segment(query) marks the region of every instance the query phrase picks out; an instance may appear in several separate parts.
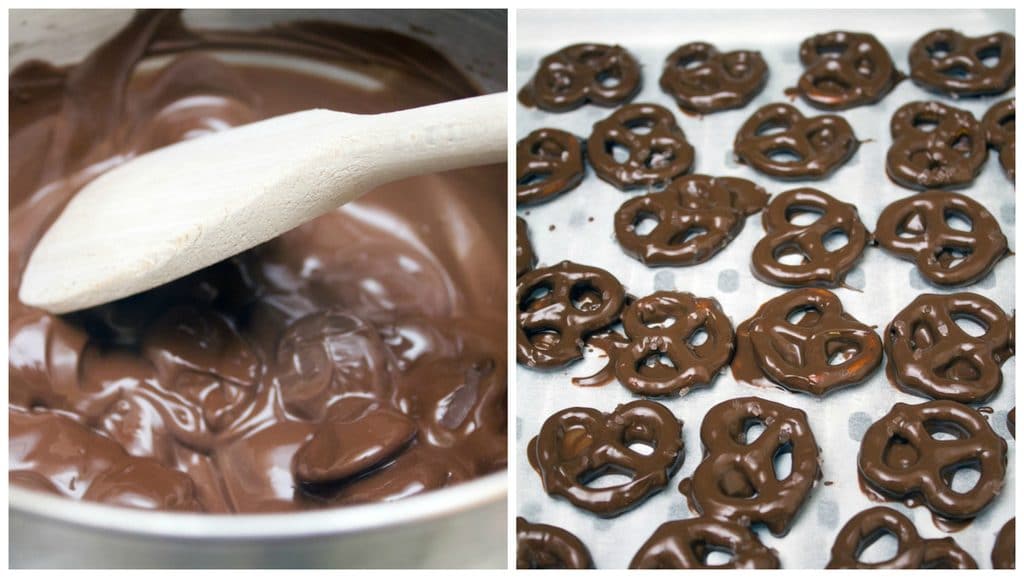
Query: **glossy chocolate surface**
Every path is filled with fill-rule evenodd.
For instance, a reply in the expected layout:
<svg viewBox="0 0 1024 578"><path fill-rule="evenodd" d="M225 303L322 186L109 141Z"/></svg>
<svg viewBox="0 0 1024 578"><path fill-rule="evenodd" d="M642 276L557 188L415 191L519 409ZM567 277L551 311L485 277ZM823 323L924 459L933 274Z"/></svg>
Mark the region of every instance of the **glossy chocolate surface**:
<svg viewBox="0 0 1024 578"><path fill-rule="evenodd" d="M802 42L799 52L801 62L806 69L798 81L797 91L808 104L825 110L841 110L874 103L882 99L904 77L896 68L887 50L873 34L844 31L832 31L809 37Z"/></svg>
<svg viewBox="0 0 1024 578"><path fill-rule="evenodd" d="M525 273L533 268L537 263L537 258L533 248L529 233L528 223L521 217L517 217L516 242L516 255L517 277L521 276Z"/></svg>
<svg viewBox="0 0 1024 578"><path fill-rule="evenodd" d="M969 185L980 172L987 158L987 141L984 129L971 112L936 101L916 101L905 104L894 113L890 123L890 130L893 141L886 155L886 172L893 181L902 186L918 190L937 188L960 188Z"/></svg>
<svg viewBox="0 0 1024 578"><path fill-rule="evenodd" d="M878 506L863 511L852 517L839 532L832 547L830 560L826 568L831 569L977 569L977 562L951 538L933 539L923 539L910 519L898 511L886 507ZM893 536L897 541L897 553L887 560L879 562L864 562L859 559L870 545L885 535Z"/></svg>
<svg viewBox="0 0 1024 578"><path fill-rule="evenodd" d="M592 43L584 43L568 46L543 58L535 74L520 91L518 97L521 104L528 107L536 107L553 112L566 112L577 108L589 102L600 106L613 107L627 102L634 97L641 87L641 68L634 56L621 46Z"/></svg>
<svg viewBox="0 0 1024 578"><path fill-rule="evenodd" d="M542 128L532 132L517 143L516 155L517 171L517 181L516 198L517 205L527 205L541 203L552 199L578 186L584 177L583 155L581 143L575 135L558 129Z"/></svg>
<svg viewBox="0 0 1024 578"><path fill-rule="evenodd" d="M1015 569L1015 518L1011 518L1001 529L997 535L995 543L991 555L991 559L994 569Z"/></svg>
<svg viewBox="0 0 1024 578"><path fill-rule="evenodd" d="M259 119L317 107L362 113L403 109L473 95L479 91L439 53L409 36L327 22L282 23L271 30L238 32L186 29L175 11L140 11L128 26L75 65L62 69L43 62L27 62L11 73L9 283L10 480L70 497L134 507L215 512L285 511L401 498L503 469L506 465L505 268L506 168L497 165L397 182L253 249L157 289L107 305L60 317L22 305L16 298L21 274L33 246L79 188L102 172L148 150ZM292 65L257 64L262 56L300 60L340 72L330 77L309 74ZM255 55L252 64L234 64L217 56L224 51Z"/></svg>
<svg viewBox="0 0 1024 578"><path fill-rule="evenodd" d="M1011 183L1015 180L1015 98L1010 98L994 104L986 113L982 120L982 125L985 131L988 145L998 151L1000 163Z"/></svg>
<svg viewBox="0 0 1024 578"><path fill-rule="evenodd" d="M579 538L566 530L552 525L531 523L521 516L516 518L517 548L517 569L592 569L594 564L589 551Z"/></svg>
<svg viewBox="0 0 1024 578"><path fill-rule="evenodd" d="M694 161L694 149L677 123L673 113L660 105L647 103L637 103L622 107L603 120L594 124L592 133L587 141L587 157L597 176L624 191L639 188L647 188L667 184L673 179L688 172ZM616 149L621 149L622 158L617 158Z"/></svg>
<svg viewBox="0 0 1024 578"><path fill-rule="evenodd" d="M767 82L769 73L767 64L760 53L756 51L740 50L722 53L714 45L704 42L692 42L679 47L666 58L660 80L661 89L675 100L682 111L693 114L708 114L724 110L744 107L762 91Z"/></svg>
<svg viewBox="0 0 1024 578"><path fill-rule="evenodd" d="M691 518L667 522L658 527L652 535L640 548L630 563L630 569L780 569L780 562L775 551L762 545L756 534L747 527L737 523L708 518ZM719 552L732 557L727 563L714 565L708 564L708 555L713 552Z"/></svg>
<svg viewBox="0 0 1024 578"><path fill-rule="evenodd" d="M767 104L757 110L741 127L734 141L734 153L738 162L750 165L753 169L770 176L787 180L815 180L824 179L853 156L860 144L848 122L839 115L825 115L806 117L794 106L783 103Z"/></svg>
<svg viewBox="0 0 1024 578"><path fill-rule="evenodd" d="M1000 94L1014 86L1015 76L1015 36L1001 32L977 37L969 37L949 28L929 32L917 40L910 48L909 59L911 70L910 77L917 84L928 90L953 97L967 97Z"/></svg>

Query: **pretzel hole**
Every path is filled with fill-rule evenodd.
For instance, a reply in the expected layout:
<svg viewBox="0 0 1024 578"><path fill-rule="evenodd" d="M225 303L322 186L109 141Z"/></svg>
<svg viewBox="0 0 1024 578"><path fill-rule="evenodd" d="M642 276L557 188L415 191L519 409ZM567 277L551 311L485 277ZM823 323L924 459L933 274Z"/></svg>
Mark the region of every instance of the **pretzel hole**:
<svg viewBox="0 0 1024 578"><path fill-rule="evenodd" d="M835 252L847 246L850 240L848 235L843 229L832 229L822 237L822 243L826 250L830 252Z"/></svg>
<svg viewBox="0 0 1024 578"><path fill-rule="evenodd" d="M824 127L810 132L806 136L813 148L818 149L826 149L832 147L835 142L835 132L829 127Z"/></svg>
<svg viewBox="0 0 1024 578"><path fill-rule="evenodd" d="M708 568L722 568L731 567L735 556L731 550L720 546L709 544L705 540L700 540L691 545L692 550L702 565Z"/></svg>
<svg viewBox="0 0 1024 578"><path fill-rule="evenodd" d="M929 326L925 322L918 321L912 325L909 343L912 350L924 349L930 347L934 344L933 334ZM893 341L898 338L894 329L891 333L890 340Z"/></svg>
<svg viewBox="0 0 1024 578"><path fill-rule="evenodd" d="M726 496L734 498L747 499L756 498L758 494L753 483L744 471L737 468L733 468L726 471L721 477L718 482L719 490Z"/></svg>
<svg viewBox="0 0 1024 578"><path fill-rule="evenodd" d="M896 557L901 549L898 537L889 529L882 527L863 537L857 546L856 555L856 561L867 564L877 564L889 561Z"/></svg>
<svg viewBox="0 0 1024 578"><path fill-rule="evenodd" d="M955 151L960 153L964 157L969 157L972 152L972 138L968 135L964 134L957 137L957 139L952 143L951 148Z"/></svg>
<svg viewBox="0 0 1024 578"><path fill-rule="evenodd" d="M787 121L776 119L770 119L761 123L757 128L755 132L755 136L762 136L780 134L788 131L791 129L791 125Z"/></svg>
<svg viewBox="0 0 1024 578"><path fill-rule="evenodd" d="M790 325L810 326L816 324L821 317L821 311L815 306L808 304L804 304L793 308L787 315L786 320Z"/></svg>
<svg viewBox="0 0 1024 578"><path fill-rule="evenodd" d="M770 161L779 164L791 164L803 161L803 156L797 151L787 147L772 149L766 152L765 155Z"/></svg>
<svg viewBox="0 0 1024 578"><path fill-rule="evenodd" d="M824 211L818 207L799 205L793 205L786 208L785 213L786 220L791 224L797 226L808 226L816 222L824 215Z"/></svg>
<svg viewBox="0 0 1024 578"><path fill-rule="evenodd" d="M999 63L1001 59L1001 46L997 44L995 45L987 46L976 52L976 57L988 68L995 68Z"/></svg>
<svg viewBox="0 0 1024 578"><path fill-rule="evenodd" d="M586 471L578 477L577 482L589 488L594 489L611 488L625 485L633 481L635 474L632 470L618 466L605 466L600 468Z"/></svg>
<svg viewBox="0 0 1024 578"><path fill-rule="evenodd" d="M775 248L773 255L774 260L780 264L788 266L799 266L810 262L809 256L805 254L802 248L795 244L784 244Z"/></svg>
<svg viewBox="0 0 1024 578"><path fill-rule="evenodd" d="M547 138L536 141L530 149L531 155L545 158L563 160L568 157L568 150L555 140L550 138Z"/></svg>
<svg viewBox="0 0 1024 578"><path fill-rule="evenodd" d="M657 214L640 212L635 216L632 225L632 231L638 236L648 236L657 226L661 222Z"/></svg>
<svg viewBox="0 0 1024 578"><path fill-rule="evenodd" d="M560 333L552 329L542 329L527 332L527 337L532 347L541 351L547 351L552 349L557 346L561 339Z"/></svg>
<svg viewBox="0 0 1024 578"><path fill-rule="evenodd" d="M911 238L919 236L924 233L926 229L923 219L919 213L915 212L909 215L900 222L896 228L896 233L899 238Z"/></svg>
<svg viewBox="0 0 1024 578"><path fill-rule="evenodd" d="M842 94L850 90L849 84L837 77L829 75L816 77L813 83L814 87L820 91L825 93L838 94Z"/></svg>
<svg viewBox="0 0 1024 578"><path fill-rule="evenodd" d="M588 429L581 425L575 425L565 429L560 432L559 457L564 460L571 460L587 452L592 445L594 441L593 437Z"/></svg>
<svg viewBox="0 0 1024 578"><path fill-rule="evenodd" d="M675 67L681 70L693 70L702 66L707 60L706 54L702 53L695 53L683 57L676 60Z"/></svg>
<svg viewBox="0 0 1024 578"><path fill-rule="evenodd" d="M989 329L988 324L982 320L971 315L963 314L956 314L951 317L957 325L967 334L974 337L980 337L985 335Z"/></svg>
<svg viewBox="0 0 1024 578"><path fill-rule="evenodd" d="M944 40L933 42L933 43L925 48L931 59L943 59L949 56L952 48L948 42Z"/></svg>
<svg viewBox="0 0 1024 578"><path fill-rule="evenodd" d="M636 363L634 368L637 374L655 380L665 380L670 379L678 374L680 370L671 359L670 357L661 352L652 352L639 359Z"/></svg>
<svg viewBox="0 0 1024 578"><path fill-rule="evenodd" d="M973 223L970 217L964 213L956 210L946 210L944 213L944 218L948 227L954 230L968 232L973 231Z"/></svg>
<svg viewBox="0 0 1024 578"><path fill-rule="evenodd" d="M939 71L943 75L953 78L962 79L967 79L970 75L970 71L964 66L960 64L956 64Z"/></svg>
<svg viewBox="0 0 1024 578"><path fill-rule="evenodd" d="M631 156L629 148L617 142L610 140L605 140L605 151L617 164L623 164L627 162Z"/></svg>
<svg viewBox="0 0 1024 578"><path fill-rule="evenodd" d="M759 419L749 419L744 425L742 437L739 441L744 444L749 445L755 442L766 430L766 426L764 422Z"/></svg>
<svg viewBox="0 0 1024 578"><path fill-rule="evenodd" d="M676 324L676 318L656 309L640 309L640 320L647 328L669 328Z"/></svg>
<svg viewBox="0 0 1024 578"><path fill-rule="evenodd" d="M973 490L977 485L981 478L980 463L975 460L957 464L943 468L941 473L945 484L954 492L960 494L966 494Z"/></svg>
<svg viewBox="0 0 1024 578"><path fill-rule="evenodd" d="M947 379L957 381L974 382L981 378L981 370L974 362L966 358L954 358L954 359L936 369L937 374L943 376Z"/></svg>
<svg viewBox="0 0 1024 578"><path fill-rule="evenodd" d="M599 310L603 303L603 299L602 292L586 281L577 283L573 286L570 292L570 298L573 306L577 309L584 312L591 312Z"/></svg>
<svg viewBox="0 0 1024 578"><path fill-rule="evenodd" d="M683 245L692 241L699 237L708 234L708 229L701 227L691 227L674 235L669 239L668 244L674 246Z"/></svg>
<svg viewBox="0 0 1024 578"><path fill-rule="evenodd" d="M834 340L827 343L828 351L827 362L829 366L838 366L850 360L860 353L861 347L856 343L843 340Z"/></svg>
<svg viewBox="0 0 1024 578"><path fill-rule="evenodd" d="M707 342L709 338L708 332L702 327L700 327L693 332L687 339L687 344L692 348L699 347Z"/></svg>
<svg viewBox="0 0 1024 578"><path fill-rule="evenodd" d="M613 89L621 85L621 72L616 68L611 68L600 71L595 78L600 85L604 88Z"/></svg>
<svg viewBox="0 0 1024 578"><path fill-rule="evenodd" d="M867 57L863 57L857 61L855 67L857 73L864 77L869 78L875 73L875 67L873 61Z"/></svg>
<svg viewBox="0 0 1024 578"><path fill-rule="evenodd" d="M931 438L937 441L948 441L968 439L972 436L967 430L960 425L952 422L937 420L927 420L923 423L923 427L927 432Z"/></svg>
<svg viewBox="0 0 1024 578"><path fill-rule="evenodd" d="M668 166L675 158L675 153L672 149L664 148L652 148L644 161L644 164L647 168L654 169L662 168Z"/></svg>
<svg viewBox="0 0 1024 578"><path fill-rule="evenodd" d="M656 122L654 119L645 117L630 119L624 122L624 126L636 135L645 135L650 134Z"/></svg>
<svg viewBox="0 0 1024 578"><path fill-rule="evenodd" d="M521 312L528 312L535 308L538 302L544 299L550 295L552 291L552 287L550 283L546 282L542 282L533 287L533 288L520 302L519 307Z"/></svg>
<svg viewBox="0 0 1024 578"><path fill-rule="evenodd" d="M936 119L929 116L918 116L913 119L912 124L914 128L921 132L933 132L938 126L938 122Z"/></svg>
<svg viewBox="0 0 1024 578"><path fill-rule="evenodd" d="M1011 112L998 119L998 125L1004 130L1008 132L1015 132L1015 112Z"/></svg>
<svg viewBox="0 0 1024 578"><path fill-rule="evenodd" d="M888 467L896 469L906 469L911 467L918 462L920 456L917 449L905 438L896 433L891 435L883 452L883 461Z"/></svg>
<svg viewBox="0 0 1024 578"><path fill-rule="evenodd" d="M967 247L944 246L939 248L935 253L935 259L942 268L949 269L954 269L962 264L972 254L973 250Z"/></svg>
<svg viewBox="0 0 1024 578"><path fill-rule="evenodd" d="M636 441L631 443L627 446L629 450L644 456L648 456L653 454L655 450L654 446L648 443Z"/></svg>
<svg viewBox="0 0 1024 578"><path fill-rule="evenodd" d="M534 172L530 172L517 179L517 186L521 187L528 186L532 186L549 180L551 176L550 173Z"/></svg>
<svg viewBox="0 0 1024 578"><path fill-rule="evenodd" d="M788 478L792 471L792 443L786 443L778 448L773 456L773 468L776 480L784 480Z"/></svg>

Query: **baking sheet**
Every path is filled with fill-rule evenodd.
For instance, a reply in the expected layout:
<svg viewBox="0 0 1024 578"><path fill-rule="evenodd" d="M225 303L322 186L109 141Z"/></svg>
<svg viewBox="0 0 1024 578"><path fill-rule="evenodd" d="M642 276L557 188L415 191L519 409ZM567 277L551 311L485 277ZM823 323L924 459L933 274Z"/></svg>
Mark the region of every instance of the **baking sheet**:
<svg viewBox="0 0 1024 578"><path fill-rule="evenodd" d="M750 178L773 195L797 186L812 186L858 206L861 218L871 231L885 205L914 193L889 182L884 173L884 157L890 144L889 121L897 107L914 100L937 99L971 111L979 119L992 104L1008 96L956 101L930 94L905 80L879 104L841 112L864 143L854 157L827 180L790 183L774 180L733 161L731 144L739 127L760 105L786 100L782 90L795 84L802 71L797 55L800 42L807 36L836 29L873 32L888 49L900 71L908 72L907 52L914 39L935 28L953 27L968 35L1014 30L1013 11L692 12L543 11L519 10L516 91L531 77L541 57L569 44L588 41L624 45L643 65L643 87L633 102L654 102L671 109L697 152L693 173ZM637 397L616 382L597 388L575 387L569 377L588 374L605 362L596 353L564 370L545 373L517 367L516 456L517 513L532 521L558 525L574 533L588 546L598 568L623 568L661 522L693 517L676 486L692 473L701 458L699 427L706 410L720 401L753 394L805 410L822 453L823 480L832 485L817 484L786 538L777 539L763 528L755 528L764 543L778 551L784 568L823 568L837 532L852 515L874 505L857 487L856 457L863 432L896 402L919 403L927 400L895 390L880 369L867 383L820 398L736 383L728 370L709 388L661 401L684 422L685 461L665 489L628 513L605 520L544 493L539 478L526 460L525 447L547 417L562 408L579 405L608 411ZM740 236L710 261L691 268L649 268L625 255L613 237L613 213L629 196L597 178L589 166L581 187L545 205L518 208L517 213L528 221L540 267L567 259L609 270L636 296L674 289L717 298L735 327L763 302L785 292L755 279L748 268L752 247L763 235L759 214L749 218ZM768 62L771 77L764 91L745 108L697 118L682 114L657 84L664 58L679 45L698 40L711 42L721 50L759 49ZM967 290L988 296L1009 313L1014 309L1015 256L1002 260L988 277L967 288L946 291L926 284L912 264L870 246L846 283L864 290L835 289L849 313L880 330L919 293ZM1009 467L1004 492L966 529L951 536L985 568L991 568L990 555L997 531L1014 514L1015 442L1006 429L1006 412L1014 406L1015 360L1003 365L1004 387L986 406L993 408L989 423L1009 444ZM1015 193L992 152L981 174L964 193L981 202L996 217L1015 250ZM611 114L612 109L588 105L568 113L556 114L517 106L517 139L540 127L556 127L588 138L593 124ZM947 536L934 526L928 509L886 503L909 516L925 539ZM823 114L797 100L794 104L807 115Z"/></svg>

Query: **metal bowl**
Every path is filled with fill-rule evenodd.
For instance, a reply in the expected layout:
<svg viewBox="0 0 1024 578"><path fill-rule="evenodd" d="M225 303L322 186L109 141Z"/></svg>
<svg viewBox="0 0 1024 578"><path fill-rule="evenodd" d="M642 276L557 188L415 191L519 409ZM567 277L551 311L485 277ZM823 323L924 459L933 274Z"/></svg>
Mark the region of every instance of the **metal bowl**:
<svg viewBox="0 0 1024 578"><path fill-rule="evenodd" d="M507 473L499 472L458 485L397 501L296 513L219 515L144 511L71 500L14 486L9 491L9 550L11 567L251 567L274 568L327 567L506 567L507 503ZM506 11L502 10L462 11L437 10L375 11L276 10L272 11L198 10L184 13L187 24L205 28L254 28L280 21L303 19L335 19L354 24L388 29L417 37L441 50L487 91L505 90L507 75ZM125 10L17 10L10 12L10 60L12 67L32 57L60 64L74 62L125 24L132 13Z"/></svg>

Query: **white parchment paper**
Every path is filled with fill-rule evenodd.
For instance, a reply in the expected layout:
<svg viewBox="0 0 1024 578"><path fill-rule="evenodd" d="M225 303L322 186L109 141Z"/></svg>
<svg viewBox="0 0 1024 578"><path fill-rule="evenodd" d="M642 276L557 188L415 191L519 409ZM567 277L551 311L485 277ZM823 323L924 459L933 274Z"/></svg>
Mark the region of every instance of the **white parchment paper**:
<svg viewBox="0 0 1024 578"><path fill-rule="evenodd" d="M904 103L934 98L972 111L979 120L992 104L1006 97L958 100L935 96L905 80L879 104L841 112L864 143L854 158L825 181L790 183L774 180L732 161L732 142L740 125L761 105L786 100L783 90L795 84L801 71L797 47L806 36L837 29L873 32L888 49L900 70L908 73L907 52L914 40L934 28L951 27L970 35L1014 30L1013 11L762 12L518 11L518 46L516 90L526 82L543 56L569 44L589 41L624 45L643 65L643 88L633 102L656 102L672 110L696 151L694 173L750 178L774 194L805 184L857 205L862 219L871 231L885 205L914 193L889 182L884 173L884 158L891 140L888 128L892 113ZM625 515L605 520L545 494L526 458L525 447L551 413L570 406L590 406L606 412L636 397L616 382L595 389L572 386L570 377L588 374L604 361L590 356L565 370L545 373L517 367L516 454L513 458L517 483L517 513L532 521L559 525L576 534L589 547L598 568L623 568L656 528L664 521L693 517L675 486L694 471L701 457L699 426L707 409L725 399L756 395L805 410L822 451L824 480L815 487L786 538L778 539L762 528L755 528L765 544L778 550L785 568L823 568L838 530L853 515L873 505L857 487L856 458L862 433L896 402L920 403L927 400L895 390L880 369L867 383L821 398L738 384L727 370L710 388L662 401L684 422L685 462L664 490ZM706 264L684 268L649 268L624 254L613 237L613 213L629 196L597 178L589 167L581 187L547 204L517 210L528 222L541 267L567 259L609 270L637 297L668 288L717 298L735 326L753 314L759 304L785 291L756 280L749 270L750 251L763 234L759 214L749 218L740 237ZM771 77L765 89L748 107L698 118L683 115L657 84L665 57L678 45L699 40L711 42L722 50L759 49L768 62ZM836 289L848 313L880 330L920 292L952 292L927 285L910 262L899 260L876 247L869 247L862 262L846 279L864 292ZM1014 406L1015 358L1003 365L1004 386L988 404L993 429L1008 440L1010 463L1005 491L972 525L952 536L985 568L991 568L990 555L997 531L1014 514L1015 442L1007 433L1006 412ZM964 193L984 204L999 222L1015 250L1015 192L998 163L997 154L991 154L982 173ZM588 105L569 113L556 114L517 106L517 139L540 127L556 127L588 138L593 124L611 114L611 109ZM1015 256L1003 260L988 277L964 289L986 295L1010 313L1014 308ZM924 538L943 537L926 509L887 504L910 516ZM807 115L822 114L798 100L795 105Z"/></svg>

